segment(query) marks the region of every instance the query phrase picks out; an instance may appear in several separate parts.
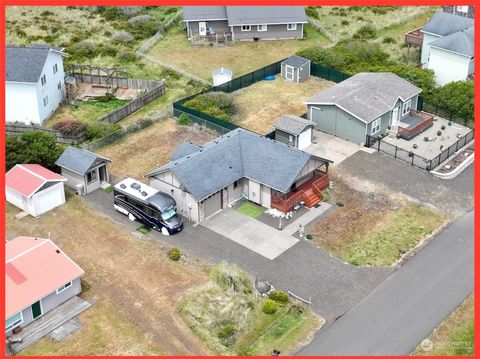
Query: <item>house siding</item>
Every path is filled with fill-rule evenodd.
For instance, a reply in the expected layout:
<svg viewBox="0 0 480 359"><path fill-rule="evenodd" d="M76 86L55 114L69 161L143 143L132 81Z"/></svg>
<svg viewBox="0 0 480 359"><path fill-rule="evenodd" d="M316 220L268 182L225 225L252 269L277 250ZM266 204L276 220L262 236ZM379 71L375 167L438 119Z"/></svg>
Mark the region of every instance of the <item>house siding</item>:
<svg viewBox="0 0 480 359"><path fill-rule="evenodd" d="M422 68L430 68L428 67L430 51L431 47L430 47L429 43L441 37L441 36L431 34L427 33L424 33L422 46L421 61Z"/></svg>
<svg viewBox="0 0 480 359"><path fill-rule="evenodd" d="M315 123L315 128L321 131L343 138L355 143L364 144L366 139L366 124L334 105L308 105L308 113L309 119Z"/></svg>
<svg viewBox="0 0 480 359"><path fill-rule="evenodd" d="M373 134L372 133L372 126L373 122L367 124L367 135L375 136L379 136L381 134L385 133L390 125L391 125L391 121L392 111L388 111L379 118L381 118L381 122L380 129L379 131ZM401 113L401 106L400 108L400 115Z"/></svg>
<svg viewBox="0 0 480 359"><path fill-rule="evenodd" d="M430 54L428 66L429 69L434 70L435 74L435 80L438 86L442 86L450 82L457 81L462 81L466 79L469 74L473 73L473 58L468 57L437 48L430 48Z"/></svg>
<svg viewBox="0 0 480 359"><path fill-rule="evenodd" d="M297 30L287 30L287 24L267 25L267 31L258 31L257 25L251 25L251 31L242 31L240 26L232 26L233 31L235 40L252 40L255 36L261 39L267 40L280 39L295 39L303 37L303 27L301 23L297 24Z"/></svg>
<svg viewBox="0 0 480 359"><path fill-rule="evenodd" d="M78 278L72 281L72 285L58 294L56 292L56 288L48 295L41 299L42 315L54 309L69 299L81 293L81 280L82 279ZM20 327L24 327L30 323L34 321L32 313L31 306L30 306L22 310L23 321L20 325ZM34 300L31 304L35 303L38 300ZM5 334L9 334L13 331L9 331Z"/></svg>
<svg viewBox="0 0 480 359"><path fill-rule="evenodd" d="M6 82L5 104L6 110L5 114L6 122L9 123L19 122L28 125L34 124L41 125L42 123L39 112L39 108L37 98L37 91L36 84L18 83Z"/></svg>
<svg viewBox="0 0 480 359"><path fill-rule="evenodd" d="M207 19L206 24L206 28L211 27L215 30L216 34L223 35L223 33L229 33L230 31L227 20L220 20L208 21ZM190 37L199 35L199 23L204 21L188 21L187 25L189 38Z"/></svg>
<svg viewBox="0 0 480 359"><path fill-rule="evenodd" d="M66 186L75 189L77 184L81 184L85 186L85 181L84 176L80 175L77 174L65 168L61 168L61 175L67 179L66 183L65 181Z"/></svg>

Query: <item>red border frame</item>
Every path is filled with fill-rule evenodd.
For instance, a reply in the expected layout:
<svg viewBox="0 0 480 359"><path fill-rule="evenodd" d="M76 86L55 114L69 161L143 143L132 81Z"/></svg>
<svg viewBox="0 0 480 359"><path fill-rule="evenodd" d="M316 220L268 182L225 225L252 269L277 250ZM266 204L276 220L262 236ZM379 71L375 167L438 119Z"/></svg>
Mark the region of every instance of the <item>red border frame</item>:
<svg viewBox="0 0 480 359"><path fill-rule="evenodd" d="M163 0L83 0L80 5L108 5L112 6L129 5L217 5L300 5L293 0L262 0L258 1L252 0L232 0L223 2L212 0L183 0L177 1ZM421 1L413 0L339 0L332 2L325 0L312 1L304 0L301 5L347 6L358 5L371 5L414 6L429 5L433 6L456 5L452 1L444 2L440 0L425 0ZM5 6L37 6L60 5L79 5L79 1L71 0L40 0L36 1L28 0L4 0L0 7L0 34L2 46L0 60L0 68L5 69ZM478 263L479 253L479 246L475 245L475 255L474 294L478 289L480 268ZM475 315L475 326L474 357L479 356L479 338L478 331L480 327L480 319ZM5 114L5 86L1 85L0 90L0 113ZM5 121L0 120L0 147L5 149ZM475 30L475 57L478 58L480 41L480 31L477 26ZM1 229L5 236L5 203L3 199L0 203L0 209L3 216L1 222ZM480 116L480 99L475 93L475 122L477 123ZM0 276L1 286L0 290L1 298L5 298L4 266L2 266L2 272ZM476 188L480 181L477 175L480 168L479 159L474 164L475 179L474 185ZM0 331L1 347L1 356L5 351L5 336L4 331ZM0 155L0 167L5 169L5 150L1 150ZM5 173L3 169L0 178L0 188L5 188ZM480 195L475 190L474 206L478 204ZM459 1L464 5L475 5L473 0ZM5 312L4 306L0 304L0 318L4 318ZM475 22L478 22L480 17L480 5L475 14ZM5 73L3 69L0 73L0 82L5 83ZM0 252L3 261L5 257L5 247L1 245ZM480 77L476 76L474 82L476 90L479 86ZM475 223L480 223L480 215L475 213ZM74 358L89 358L86 356L77 356ZM475 230L475 240L477 240L477 234ZM475 65L479 65L477 60ZM411 358L407 356L403 358Z"/></svg>

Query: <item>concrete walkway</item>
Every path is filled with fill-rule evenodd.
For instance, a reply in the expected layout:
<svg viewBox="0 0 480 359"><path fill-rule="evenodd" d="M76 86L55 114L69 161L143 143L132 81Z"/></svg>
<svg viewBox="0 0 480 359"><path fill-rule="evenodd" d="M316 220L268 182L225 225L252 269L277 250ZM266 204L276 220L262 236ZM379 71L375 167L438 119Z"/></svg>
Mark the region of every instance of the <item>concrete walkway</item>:
<svg viewBox="0 0 480 359"><path fill-rule="evenodd" d="M321 202L319 207L314 207L309 209L308 212L285 227L281 232L289 235L293 235L298 230L300 225L305 226L323 214L333 206L326 202Z"/></svg>
<svg viewBox="0 0 480 359"><path fill-rule="evenodd" d="M474 220L473 211L452 224L434 238L431 242L380 285L368 296L356 306L329 327L320 330L313 341L306 347L298 352L298 355L383 355L408 355L425 338L458 306L473 292L474 253L474 238L473 234Z"/></svg>
<svg viewBox="0 0 480 359"><path fill-rule="evenodd" d="M333 161L333 166L335 166L342 162L346 159L351 156L362 148L360 145L354 143L340 138L317 130L313 130L314 142L305 149L304 151L308 152L320 157L328 159Z"/></svg>
<svg viewBox="0 0 480 359"><path fill-rule="evenodd" d="M296 244L298 240L288 234L271 227L255 219L241 213L233 209L224 209L200 224L205 227L269 259L273 260L285 251Z"/></svg>
<svg viewBox="0 0 480 359"><path fill-rule="evenodd" d="M45 336L71 319L75 317L90 307L91 304L77 296L75 296L31 323L23 328L22 332L11 336L11 340L21 340L20 342L12 344L12 349L15 354L31 345Z"/></svg>

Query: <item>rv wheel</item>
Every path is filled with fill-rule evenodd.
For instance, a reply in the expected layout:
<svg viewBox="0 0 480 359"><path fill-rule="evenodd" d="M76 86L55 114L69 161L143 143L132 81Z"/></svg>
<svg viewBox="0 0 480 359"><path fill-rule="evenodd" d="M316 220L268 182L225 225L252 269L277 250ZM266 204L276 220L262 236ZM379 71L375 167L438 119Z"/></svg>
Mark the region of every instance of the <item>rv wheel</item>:
<svg viewBox="0 0 480 359"><path fill-rule="evenodd" d="M128 217L131 221L135 221L135 217L130 213L128 216Z"/></svg>
<svg viewBox="0 0 480 359"><path fill-rule="evenodd" d="M169 233L167 229L168 228L162 227L161 232L163 235L169 235Z"/></svg>

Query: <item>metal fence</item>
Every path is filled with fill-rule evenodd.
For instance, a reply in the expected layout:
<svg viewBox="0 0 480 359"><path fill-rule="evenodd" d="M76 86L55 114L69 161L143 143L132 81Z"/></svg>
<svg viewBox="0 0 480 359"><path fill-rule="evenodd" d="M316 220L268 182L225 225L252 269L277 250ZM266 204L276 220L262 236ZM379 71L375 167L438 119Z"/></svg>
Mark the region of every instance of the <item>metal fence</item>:
<svg viewBox="0 0 480 359"><path fill-rule="evenodd" d="M10 124L6 123L6 134L9 135L13 135L13 136L28 132L38 132L38 131L46 133L54 137L57 143L66 144L77 144L81 143L85 141L86 135L85 131L82 132L76 135L71 135L71 136L63 134L61 131L53 129L30 125Z"/></svg>
<svg viewBox="0 0 480 359"><path fill-rule="evenodd" d="M471 141L474 137L474 129L467 134L459 139L453 144L441 152L439 155L432 159L428 159L413 152L414 151L409 151L380 139L367 135L366 147L374 148L378 151L386 154L424 170L430 171L439 166L452 155Z"/></svg>
<svg viewBox="0 0 480 359"><path fill-rule="evenodd" d="M318 77L337 83L341 82L347 79L353 75L350 75L336 70L313 63L311 63L311 75L314 76Z"/></svg>
<svg viewBox="0 0 480 359"><path fill-rule="evenodd" d="M436 116L444 118L450 121L455 122L461 124L470 128L474 128L474 123L473 119L467 118L463 118L455 115L453 111L442 106L441 105L428 103L422 96L418 96L417 107L418 111L422 111L435 114Z"/></svg>

